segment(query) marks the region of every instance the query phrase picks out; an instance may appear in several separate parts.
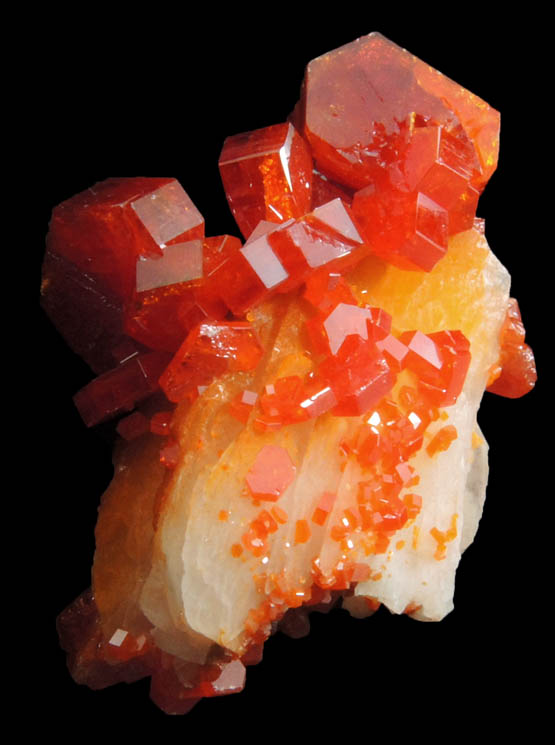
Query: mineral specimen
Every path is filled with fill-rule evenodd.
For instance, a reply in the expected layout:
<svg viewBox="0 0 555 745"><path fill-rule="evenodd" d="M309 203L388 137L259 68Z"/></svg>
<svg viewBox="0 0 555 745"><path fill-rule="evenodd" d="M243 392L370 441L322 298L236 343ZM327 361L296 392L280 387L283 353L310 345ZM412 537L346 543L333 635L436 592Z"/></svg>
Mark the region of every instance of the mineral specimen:
<svg viewBox="0 0 555 745"><path fill-rule="evenodd" d="M219 164L227 199L245 242L229 235L205 236L204 219L178 181L171 178L111 178L58 205L52 215L44 264L43 306L69 344L98 374L74 399L88 427L119 416L114 479L103 497L98 517L92 586L59 616L58 629L73 679L94 689L151 676L151 699L167 713L186 713L202 698L241 691L248 666L259 662L265 640L278 628L294 637L307 633L307 611L325 611L338 602L355 617L369 616L381 605L420 620L440 620L452 610L455 568L478 528L487 483L487 446L475 418L484 389L515 398L532 389L537 374L516 301L509 297L509 275L489 249L475 206L497 163L499 116L489 105L375 32L314 60L307 67L300 100L289 120L229 138L223 143Z"/></svg>

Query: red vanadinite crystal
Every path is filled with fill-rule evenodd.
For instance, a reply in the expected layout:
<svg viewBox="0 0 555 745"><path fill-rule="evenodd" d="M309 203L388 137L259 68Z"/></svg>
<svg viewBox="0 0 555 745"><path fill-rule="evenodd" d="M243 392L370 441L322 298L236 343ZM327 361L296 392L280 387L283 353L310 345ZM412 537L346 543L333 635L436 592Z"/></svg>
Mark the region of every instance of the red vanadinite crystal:
<svg viewBox="0 0 555 745"><path fill-rule="evenodd" d="M133 323L125 320L129 313L128 306L134 299L137 288L149 296L161 292L151 288L169 280L180 282L198 275L200 254L196 240L204 237L204 220L178 182L170 178L123 178L106 180L60 204L54 209L47 238L47 252L43 269L42 302L43 306L70 346L82 356L98 374L110 368L111 349L118 344L126 333L133 332ZM136 338L151 348L176 350L152 333L143 335L137 331ZM141 328L140 318L135 326Z"/></svg>
<svg viewBox="0 0 555 745"><path fill-rule="evenodd" d="M141 257L163 256L163 247L204 237L204 220L178 182L169 178L124 178L106 180L60 204L53 212L47 244L50 251L66 258L84 272L100 279L119 299L127 300L135 288L137 260Z"/></svg>
<svg viewBox="0 0 555 745"><path fill-rule="evenodd" d="M196 396L198 386L206 386L216 377L228 371L250 370L255 368L262 356L263 350L251 325L245 322L217 322L199 324L188 336L160 378L160 385L170 401L178 402L187 396Z"/></svg>
<svg viewBox="0 0 555 745"><path fill-rule="evenodd" d="M342 303L357 305L356 300L348 284L340 274L336 273L331 273L324 269L316 272L307 278L303 297L316 309L322 313L330 312L337 304Z"/></svg>
<svg viewBox="0 0 555 745"><path fill-rule="evenodd" d="M315 351L326 356L336 355L346 338L350 335L358 335L361 339L377 342L386 337L391 327L391 316L379 308L361 307L351 304L339 303L326 317L317 316L307 322L306 326Z"/></svg>
<svg viewBox="0 0 555 745"><path fill-rule="evenodd" d="M498 143L499 115L484 102L435 71L429 72L421 61L375 32L314 60L306 68L302 103L296 111L295 120L302 129L311 147L317 168L326 177L356 191L352 205L366 239L378 255L402 268L430 270L446 251L448 236L472 226L479 193L496 166Z"/></svg>
<svg viewBox="0 0 555 745"><path fill-rule="evenodd" d="M120 413L132 410L137 403L147 398L159 388L158 380L170 359L169 355L159 352L150 352L132 357L114 369L99 376L78 392L74 397L75 404L83 420L87 426L93 426Z"/></svg>
<svg viewBox="0 0 555 745"><path fill-rule="evenodd" d="M499 364L498 377L487 387L487 391L509 398L517 398L523 396L534 387L537 377L534 355L530 346L524 343L525 333L518 304L514 298L510 298L505 321L501 333L501 353Z"/></svg>
<svg viewBox="0 0 555 745"><path fill-rule="evenodd" d="M410 490L420 483L427 500L433 487L424 468L431 458L448 459L468 441L450 421L465 424L455 409L451 418L440 408L453 406L463 390L471 359L469 340L460 329L430 330L456 324L459 296L451 303L451 274L483 271L480 261L471 255L475 233L462 237L470 258L454 269L449 257L427 278L449 249L458 262L457 232L485 229L475 214L479 197L497 164L499 116L488 104L376 32L312 60L307 66L300 99L286 122L231 136L224 141L218 164L227 202L246 243L228 234L205 238L204 218L175 178L108 178L54 208L43 267L42 305L69 344L98 375L73 398L87 427L124 414L150 397L140 410L119 419L116 430L125 441L115 459L116 475L100 506L92 590L84 593L58 617L58 631L73 679L94 689L151 676L151 698L165 713L184 714L202 698L242 691L247 666L261 660L263 641L277 628L296 638L309 633L308 610L327 612L340 597L348 597L353 615L376 611L385 588L372 583L372 597L352 597L355 583L380 581L417 560L419 534L435 539L437 562L447 557L447 544L457 536L457 518L429 529L433 498L418 522L424 499ZM536 369L515 299L510 299L500 339L500 360L491 368L488 390L509 397L523 396L536 382ZM255 607L235 608L228 588L245 580L241 598L256 590ZM211 590L198 617L193 606L201 585ZM411 614L423 607L409 596L397 609ZM183 528L171 522L187 512L187 548ZM165 560L175 583L165 588ZM411 318L423 321L428 333L414 328ZM460 328L476 329L464 313ZM185 502L185 488L202 496ZM412 553L398 554L412 540ZM230 585L225 572L237 570ZM223 572L215 584L209 574Z"/></svg>
<svg viewBox="0 0 555 745"><path fill-rule="evenodd" d="M91 589L83 593L59 615L56 623L61 646L68 653L68 666L72 675L77 682L96 690L122 682L130 683L151 675L156 665L157 655L151 640L144 636L140 639L123 630L111 637L112 643L104 638L100 616Z"/></svg>
<svg viewBox="0 0 555 745"><path fill-rule="evenodd" d="M229 404L229 411L232 416L244 424L246 424L253 410L254 405L258 399L258 395L254 392L245 390L239 393Z"/></svg>
<svg viewBox="0 0 555 745"><path fill-rule="evenodd" d="M339 416L357 416L366 412L391 390L395 379L385 359L374 343L362 340L359 336L352 336L347 337L336 355L325 359L319 368L319 374L328 383L339 404L333 409L333 413Z"/></svg>
<svg viewBox="0 0 555 745"><path fill-rule="evenodd" d="M41 305L60 333L74 352L85 360L96 374L100 374L110 369L118 360L114 360L112 350L126 340L123 324L124 310L122 301L107 285L101 278L91 276L65 257L47 249L42 269L41 298Z"/></svg>
<svg viewBox="0 0 555 745"><path fill-rule="evenodd" d="M280 124L226 138L219 160L220 173L230 208L244 237L248 238L262 219L277 223L281 223L291 218L297 218L309 212L311 206L312 159L307 145L291 124Z"/></svg>
<svg viewBox="0 0 555 745"><path fill-rule="evenodd" d="M403 366L415 372L419 378L419 388L423 396L437 407L449 406L454 404L462 389L471 358L468 339L459 331L443 331L426 335L418 331L403 333L398 339L409 349L403 360Z"/></svg>
<svg viewBox="0 0 555 745"><path fill-rule="evenodd" d="M128 333L136 339L152 349L159 349L175 352L182 343L187 333L198 323L208 320L221 320L227 315L227 308L221 299L211 277L222 263L242 246L236 237L224 235L166 247L165 252L174 252L170 262L165 256L138 261L137 266L137 290L127 309L125 326ZM158 285L149 287L139 282L139 270L145 266L150 266L150 278L157 277Z"/></svg>
<svg viewBox="0 0 555 745"><path fill-rule="evenodd" d="M369 251L359 233L349 209L339 198L316 209L297 220L288 221L247 243L215 272L214 279L223 298L231 310L238 316L276 292L289 291L297 288L317 270L325 266L330 273L338 269L344 271L362 259Z"/></svg>

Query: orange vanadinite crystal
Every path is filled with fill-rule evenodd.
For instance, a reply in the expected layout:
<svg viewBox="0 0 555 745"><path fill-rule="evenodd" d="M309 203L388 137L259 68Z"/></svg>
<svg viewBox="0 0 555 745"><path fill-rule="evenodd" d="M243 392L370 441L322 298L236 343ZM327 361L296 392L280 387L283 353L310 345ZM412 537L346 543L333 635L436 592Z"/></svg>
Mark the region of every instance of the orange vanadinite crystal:
<svg viewBox="0 0 555 745"><path fill-rule="evenodd" d="M398 340L407 347L407 352L403 359L403 366L419 375L419 391L429 402L438 407L449 406L455 403L462 389L471 358L468 339L459 331L443 331L426 335L418 331L402 333Z"/></svg>
<svg viewBox="0 0 555 745"><path fill-rule="evenodd" d="M353 210L367 239L376 253L402 268L430 270L446 251L448 236L472 226L479 192L495 168L498 143L499 115L487 104L435 71L427 72L425 64L379 34L373 33L315 59L307 66L303 90L303 100L296 117L311 147L317 168L327 177L350 189L357 190L353 202Z"/></svg>
<svg viewBox="0 0 555 745"><path fill-rule="evenodd" d="M282 447L271 445L266 445L259 452L246 477L247 486L253 498L260 500L277 501L295 479L296 469L287 451Z"/></svg>
<svg viewBox="0 0 555 745"><path fill-rule="evenodd" d="M226 139L219 160L220 173L230 208L244 237L248 238L261 220L268 220L279 224L291 218L297 218L309 212L311 206L312 159L307 145L292 125L285 123L233 136Z"/></svg>
<svg viewBox="0 0 555 745"><path fill-rule="evenodd" d="M407 505L399 497L400 485L394 489L390 489L384 479L376 479L369 482L360 483L357 499L362 522L362 527L366 530L370 529L376 532L395 531L403 527L409 518Z"/></svg>
<svg viewBox="0 0 555 745"><path fill-rule="evenodd" d="M457 438L458 434L456 428L452 425L446 425L439 430L427 446L426 451L432 458L436 453L446 451L450 446L453 441Z"/></svg>
<svg viewBox="0 0 555 745"><path fill-rule="evenodd" d="M336 494L329 492L324 492L320 498L311 518L313 522L321 526L323 526L331 511L336 498Z"/></svg>
<svg viewBox="0 0 555 745"><path fill-rule="evenodd" d="M277 505L271 506L270 512L277 522L281 524L284 524L289 520L287 512Z"/></svg>
<svg viewBox="0 0 555 745"><path fill-rule="evenodd" d="M434 527L429 531L431 536L437 541L437 547L434 556L435 559L439 561L444 559L446 555L446 544L454 540L457 536L457 523L458 515L456 513L452 515L449 528L444 531L439 530L438 528Z"/></svg>
<svg viewBox="0 0 555 745"><path fill-rule="evenodd" d="M510 297L505 322L501 331L501 353L499 363L498 377L486 387L488 391L509 398L517 398L523 396L533 388L537 379L537 375L533 350L524 342L525 332L517 300Z"/></svg>
<svg viewBox="0 0 555 745"><path fill-rule="evenodd" d="M296 544L305 543L309 540L311 535L311 531L308 523L306 519L301 519L296 521L295 528L295 537L294 539Z"/></svg>

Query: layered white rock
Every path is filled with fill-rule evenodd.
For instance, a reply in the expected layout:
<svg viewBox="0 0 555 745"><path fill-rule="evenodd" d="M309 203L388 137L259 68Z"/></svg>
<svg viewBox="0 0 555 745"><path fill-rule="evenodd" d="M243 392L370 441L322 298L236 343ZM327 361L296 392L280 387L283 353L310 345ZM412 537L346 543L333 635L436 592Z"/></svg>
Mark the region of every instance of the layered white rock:
<svg viewBox="0 0 555 745"><path fill-rule="evenodd" d="M255 318L269 350L254 379L244 374L227 377L212 384L181 422L182 437L189 450L177 469L165 494L165 507L155 539L152 570L141 595L142 611L156 627L155 637L161 648L189 660L194 646L195 661L203 660L214 642L241 654L245 648L250 612L269 600L284 611L283 596L297 596L300 605L312 585L315 559L323 575L328 575L341 557L341 544L330 536L330 530L347 508L355 507L358 483L366 477L356 458L342 461L339 446L359 425L362 418L341 418L330 415L261 435L250 421L244 428L229 416L227 405L236 392L250 386L255 390L281 376L307 373L312 365L303 353L302 336L303 310L298 300L280 300L261 309ZM420 620L439 620L452 610L455 573L462 553L474 537L483 506L487 476L487 447L476 418L490 369L499 357L499 336L509 297L509 277L477 230L454 237L447 255L430 274L416 273L407 279L406 302L389 292L388 286L405 274L392 268L377 275L371 260L357 269L350 279L361 300L391 312L395 331L418 329L425 333L461 328L471 343L472 362L462 392L454 405L443 410L446 415L429 426L422 449L409 461L421 478L415 490L422 498L422 511L397 533L385 554L366 553L360 527L352 534L349 560L369 565L371 578L357 584L354 596L343 603L356 616L366 615L361 596L378 600L396 614L410 606L419 608L412 615ZM245 490L245 478L260 449L268 443L286 448L296 467L296 479L277 502L289 519L267 538L267 550L257 557L245 550L238 558L230 553L262 509L270 509L271 502L255 503ZM311 536L305 543L295 543L295 521L311 516L323 491L337 494L333 510L323 527L310 522ZM458 435L447 450L430 457L425 448L439 428L452 424ZM431 530L447 531L456 525L456 534L440 552Z"/></svg>

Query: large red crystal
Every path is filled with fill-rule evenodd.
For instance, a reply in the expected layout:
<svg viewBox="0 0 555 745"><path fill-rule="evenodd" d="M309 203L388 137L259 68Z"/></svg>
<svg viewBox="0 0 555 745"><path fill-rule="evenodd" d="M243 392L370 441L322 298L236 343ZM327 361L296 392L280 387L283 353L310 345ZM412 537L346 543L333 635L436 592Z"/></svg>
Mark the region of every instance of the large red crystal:
<svg viewBox="0 0 555 745"><path fill-rule="evenodd" d="M505 321L501 333L501 354L496 379L487 386L487 391L509 398L517 398L523 396L533 388L537 379L537 375L534 354L529 345L524 343L525 331L517 300L510 297Z"/></svg>
<svg viewBox="0 0 555 745"><path fill-rule="evenodd" d="M127 300L135 288L138 258L163 257L163 247L204 237L204 220L181 186L174 178L123 178L106 180L60 204L53 212L47 243L49 250L68 259L82 271L99 278L120 300Z"/></svg>
<svg viewBox="0 0 555 745"><path fill-rule="evenodd" d="M236 237L223 235L166 247L164 256L137 262L137 277L141 267L150 267L147 275L151 278L150 287L138 286L127 308L125 326L127 333L139 342L153 349L175 352L179 348L188 332L201 321L224 319L228 311L210 277L226 259L242 246ZM165 252L176 250L170 258Z"/></svg>
<svg viewBox="0 0 555 745"><path fill-rule="evenodd" d="M240 315L254 305L268 298L277 291L290 291L297 288L315 272L324 267L329 272L336 270L344 271L355 264L368 254L368 249L361 236L349 208L339 198L316 209L295 221L288 221L247 243L221 266L214 276L223 299L234 313Z"/></svg>
<svg viewBox="0 0 555 745"><path fill-rule="evenodd" d="M311 146L317 166L327 176L354 189L360 189L372 182L381 182L387 168L394 167L410 142L413 131L422 126L444 127L466 147L469 139L473 144L481 171L479 183L484 183L494 170L497 161L499 114L484 102L436 71L432 71L417 58L377 33L372 33L311 61L306 69L303 91L304 132Z"/></svg>
<svg viewBox="0 0 555 745"><path fill-rule="evenodd" d="M497 160L499 117L487 104L435 71L431 74L418 59L375 32L312 61L307 67L302 102L294 117L310 143L317 168L323 175L356 192L352 204L366 239L378 255L404 269L430 270L445 253L449 236L471 227L479 194L493 171Z"/></svg>
<svg viewBox="0 0 555 745"><path fill-rule="evenodd" d="M280 124L226 138L219 160L220 173L230 208L244 237L248 238L261 220L281 223L291 218L298 218L310 211L311 205L312 160L308 146L291 124Z"/></svg>
<svg viewBox="0 0 555 745"><path fill-rule="evenodd" d="M70 346L84 358L97 373L105 372L113 365L112 350L124 336L124 331L153 349L175 350L175 330L165 331L159 341L150 333L145 318L144 305L150 306L163 294L165 309L174 301L169 301L167 287L202 277L202 248L199 242L204 238L204 220L179 183L171 178L137 178L107 179L63 202L54 209L47 238L47 252L43 269L42 304ZM177 346L185 336L181 328ZM60 297L68 298L64 303L60 303Z"/></svg>

